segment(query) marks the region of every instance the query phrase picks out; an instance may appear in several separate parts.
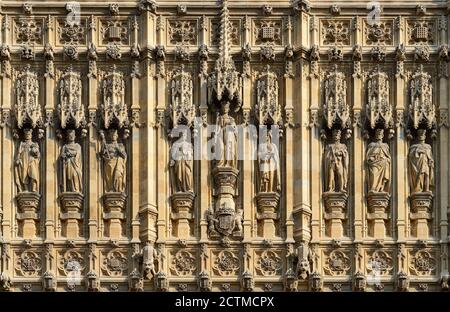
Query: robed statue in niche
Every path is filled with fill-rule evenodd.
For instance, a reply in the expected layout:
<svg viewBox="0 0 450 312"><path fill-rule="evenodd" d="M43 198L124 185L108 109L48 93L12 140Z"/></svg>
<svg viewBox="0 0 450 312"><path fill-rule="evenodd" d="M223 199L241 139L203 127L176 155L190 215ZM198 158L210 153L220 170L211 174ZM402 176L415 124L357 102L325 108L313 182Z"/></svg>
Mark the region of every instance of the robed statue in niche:
<svg viewBox="0 0 450 312"><path fill-rule="evenodd" d="M62 163L63 185L63 192L75 192L82 193L82 150L80 144L75 142L76 135L75 130L71 129L67 131L67 143L63 145L62 150L60 155Z"/></svg>
<svg viewBox="0 0 450 312"><path fill-rule="evenodd" d="M171 158L170 163L170 168L172 179L171 179L174 192L193 192L193 148L192 144L187 139L187 131L182 131L179 139L173 143L170 153Z"/></svg>
<svg viewBox="0 0 450 312"><path fill-rule="evenodd" d="M325 162L326 192L337 192L346 193L347 191L349 156L348 151L346 145L341 143L341 130L335 128L332 133L332 142L327 145L325 152Z"/></svg>
<svg viewBox="0 0 450 312"><path fill-rule="evenodd" d="M377 129L375 133L375 141L369 144L367 150L366 154L366 158L368 174L368 192L389 192L390 183L391 177L391 157L389 148L388 144L383 142L384 133L384 129Z"/></svg>
<svg viewBox="0 0 450 312"><path fill-rule="evenodd" d="M426 130L422 129L417 130L418 143L413 145L409 148L408 159L408 170L411 193L430 192L434 182L434 164L431 145L425 143L426 135Z"/></svg>
<svg viewBox="0 0 450 312"><path fill-rule="evenodd" d="M24 192L38 192L39 188L40 174L39 170L40 162L40 152L39 145L32 141L32 129L25 128L23 132L24 134L24 140L20 143L15 161L15 180L19 193Z"/></svg>
<svg viewBox="0 0 450 312"><path fill-rule="evenodd" d="M217 161L216 164L217 167L229 167L237 169L237 133L236 124L234 118L229 115L230 107L230 102L227 101L223 103L222 102L220 115L217 116L216 124L215 155Z"/></svg>
<svg viewBox="0 0 450 312"><path fill-rule="evenodd" d="M102 154L104 165L104 172L105 192L117 192L124 193L126 186L126 169L127 155L124 144L118 142L118 131L114 129L108 131L109 138L109 142L105 142L102 149Z"/></svg>

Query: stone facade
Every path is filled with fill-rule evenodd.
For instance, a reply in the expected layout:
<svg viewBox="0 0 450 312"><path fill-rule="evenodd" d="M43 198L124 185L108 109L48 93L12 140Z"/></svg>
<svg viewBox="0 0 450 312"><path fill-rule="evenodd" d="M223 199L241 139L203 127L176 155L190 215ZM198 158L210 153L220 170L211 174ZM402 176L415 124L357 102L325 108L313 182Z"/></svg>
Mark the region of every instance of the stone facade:
<svg viewBox="0 0 450 312"><path fill-rule="evenodd" d="M2 291L427 291L449 290L449 143L448 14L449 0L426 0L417 5L407 1L380 1L369 7L358 1L191 1L153 0L102 2L86 1L80 2L3 1L1 9L0 168L0 286ZM197 156L195 146L209 146L208 124L232 130L221 133L222 152L216 161ZM249 133L240 138L237 129L249 129L253 125L270 127L277 136ZM257 154L254 160L236 157L240 143L247 154ZM266 148L256 151L250 140L258 135ZM172 130L185 127L180 139Z"/></svg>

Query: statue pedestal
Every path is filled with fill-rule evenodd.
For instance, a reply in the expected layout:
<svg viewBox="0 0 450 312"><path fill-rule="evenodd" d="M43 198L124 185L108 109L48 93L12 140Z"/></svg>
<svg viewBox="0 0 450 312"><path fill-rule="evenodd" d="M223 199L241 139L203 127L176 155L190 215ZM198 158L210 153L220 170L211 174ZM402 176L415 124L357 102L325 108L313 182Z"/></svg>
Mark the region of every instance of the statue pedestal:
<svg viewBox="0 0 450 312"><path fill-rule="evenodd" d="M433 194L430 192L421 192L419 193L415 193L410 195L410 200L411 208L410 217L412 224L412 234L416 237L420 239L427 239L430 233L429 222L432 218L432 210Z"/></svg>
<svg viewBox="0 0 450 312"><path fill-rule="evenodd" d="M367 196L368 209L368 213L367 218L369 220L370 228L371 233L373 237L380 238L384 238L386 235L386 226L385 221L389 219L387 211L388 205L389 207L390 194L385 192L370 192Z"/></svg>
<svg viewBox="0 0 450 312"><path fill-rule="evenodd" d="M125 219L124 211L126 199L126 194L119 192L110 192L104 194L104 202L105 210L103 218L108 221L108 236L113 239L118 239L122 237L122 220Z"/></svg>
<svg viewBox="0 0 450 312"><path fill-rule="evenodd" d="M214 189L214 196L216 197L215 204L214 217L216 221L215 224L216 231L224 236L228 236L232 234L236 225L235 218L236 220L236 213L234 197L236 193L236 186L239 170L229 167L215 167L212 172L214 179L215 186ZM235 236L238 236L239 233L236 232Z"/></svg>
<svg viewBox="0 0 450 312"><path fill-rule="evenodd" d="M18 214L17 212L16 216L17 220L22 221L22 236L25 238L32 238L36 236L36 221L39 220L38 209L39 206L40 194L36 192L22 192L17 195Z"/></svg>
<svg viewBox="0 0 450 312"><path fill-rule="evenodd" d="M347 199L348 197L346 193L338 192L325 192L323 195L325 207L324 218L328 222L327 231L327 235L332 238L339 238L344 236L343 220L346 219L345 215L347 204Z"/></svg>
<svg viewBox="0 0 450 312"><path fill-rule="evenodd" d="M82 216L83 194L76 192L65 192L60 195L62 210L60 214L61 220L65 221L65 237L79 237L79 222L82 218Z"/></svg>
<svg viewBox="0 0 450 312"><path fill-rule="evenodd" d="M258 220L262 221L262 231L261 236L267 238L275 237L276 233L276 229L275 222L278 218L277 211L279 203L280 197L279 193L271 192L263 192L256 195L257 206L259 211L257 215Z"/></svg>
<svg viewBox="0 0 450 312"><path fill-rule="evenodd" d="M178 238L183 239L190 237L190 226L189 222L193 219L192 210L195 196L193 192L178 192L171 195L172 212L173 211L171 215L176 224L175 225L175 234Z"/></svg>

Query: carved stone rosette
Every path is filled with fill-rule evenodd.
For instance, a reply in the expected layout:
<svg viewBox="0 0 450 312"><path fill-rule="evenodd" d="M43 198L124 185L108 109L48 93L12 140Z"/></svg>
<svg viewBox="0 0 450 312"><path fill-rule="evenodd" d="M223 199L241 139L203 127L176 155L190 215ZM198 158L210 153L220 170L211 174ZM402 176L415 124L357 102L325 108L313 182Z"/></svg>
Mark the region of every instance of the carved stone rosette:
<svg viewBox="0 0 450 312"><path fill-rule="evenodd" d="M174 235L179 238L188 238L191 234L189 222L193 219L193 212L192 212L195 195L193 192L178 192L171 195L171 201L173 213L172 211L171 215L172 219L175 223L176 232Z"/></svg>
<svg viewBox="0 0 450 312"><path fill-rule="evenodd" d="M411 194L410 198L411 210L410 214L410 218L412 225L412 234L419 239L426 239L429 237L430 225L429 223L432 219L432 212L433 194L430 192L420 192Z"/></svg>
<svg viewBox="0 0 450 312"><path fill-rule="evenodd" d="M323 195L325 207L324 218L328 224L327 229L328 232L327 235L334 238L339 238L344 236L344 229L343 222L346 218L346 210L348 195L342 192L325 192Z"/></svg>
<svg viewBox="0 0 450 312"><path fill-rule="evenodd" d="M371 236L376 237L386 237L386 226L385 221L389 220L389 216L387 210L389 206L390 194L386 192L370 192L367 196L368 211L367 220L369 221Z"/></svg>
<svg viewBox="0 0 450 312"><path fill-rule="evenodd" d="M275 221L278 220L278 214L277 212L280 199L280 194L275 192L261 192L256 195L256 200L259 212L257 214L257 219L262 221L262 233L261 233L263 237L274 237L276 233Z"/></svg>
<svg viewBox="0 0 450 312"><path fill-rule="evenodd" d="M104 194L104 205L105 211L103 217L108 226L108 236L112 239L117 239L122 237L122 222L125 218L125 212L126 194L121 192L108 192Z"/></svg>
<svg viewBox="0 0 450 312"><path fill-rule="evenodd" d="M60 214L60 218L65 224L65 231L64 236L69 237L78 237L80 233L79 221L83 219L82 215L83 199L83 194L76 192L63 192L60 196L62 211Z"/></svg>
<svg viewBox="0 0 450 312"><path fill-rule="evenodd" d="M40 218L38 213L39 209L40 194L36 192L21 192L16 196L19 213L17 213L16 217L22 224L22 237L29 238L35 237L37 228L37 223Z"/></svg>

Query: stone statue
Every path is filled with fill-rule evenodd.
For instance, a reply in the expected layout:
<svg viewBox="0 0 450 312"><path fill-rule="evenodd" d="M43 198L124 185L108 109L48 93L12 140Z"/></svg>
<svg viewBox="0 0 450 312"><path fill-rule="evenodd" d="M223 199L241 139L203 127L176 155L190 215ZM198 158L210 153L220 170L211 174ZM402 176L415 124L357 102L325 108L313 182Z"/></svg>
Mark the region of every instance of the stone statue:
<svg viewBox="0 0 450 312"><path fill-rule="evenodd" d="M390 182L391 158L388 144L383 143L384 129L377 129L375 133L375 142L369 143L366 155L366 159L368 170L368 192L389 192Z"/></svg>
<svg viewBox="0 0 450 312"><path fill-rule="evenodd" d="M110 143L104 143L102 150L102 155L104 162L104 168L105 190L107 192L119 192L124 193L126 185L126 168L127 154L124 146L122 143L118 143L118 131L114 129L109 131Z"/></svg>
<svg viewBox="0 0 450 312"><path fill-rule="evenodd" d="M243 209L237 209L237 211L235 215L236 232L242 233L243 229L242 225L243 219Z"/></svg>
<svg viewBox="0 0 450 312"><path fill-rule="evenodd" d="M341 130L335 129L332 134L332 138L333 142L327 145L325 153L325 160L326 186L327 192L340 192L345 193L347 189L348 175L349 157L346 145L341 143L340 144L341 134Z"/></svg>
<svg viewBox="0 0 450 312"><path fill-rule="evenodd" d="M279 152L277 147L272 141L272 136L269 131L266 136L266 142L260 145L258 156L259 160L260 180L260 192L280 192L281 188L280 167Z"/></svg>
<svg viewBox="0 0 450 312"><path fill-rule="evenodd" d="M24 129L24 140L20 143L16 159L15 160L15 181L19 192L38 192L39 188L39 174L40 154L39 145L32 141L32 129Z"/></svg>
<svg viewBox="0 0 450 312"><path fill-rule="evenodd" d="M150 272L154 277L156 273L156 272L154 263L158 256L158 254L156 250L153 245L155 243L151 242L147 242L145 248L144 246L142 250L143 270L143 274L141 275L145 276L150 279Z"/></svg>
<svg viewBox="0 0 450 312"><path fill-rule="evenodd" d="M63 145L62 150L60 156L61 157L63 170L62 169L63 179L63 192L82 192L82 153L81 146L75 142L75 130L71 129L67 131L67 143Z"/></svg>
<svg viewBox="0 0 450 312"><path fill-rule="evenodd" d="M237 169L237 140L236 125L235 121L233 117L229 116L230 104L228 101L222 104L221 109L221 114L217 116L216 127L216 135L215 150L216 156L217 162L217 167L231 167Z"/></svg>
<svg viewBox="0 0 450 312"><path fill-rule="evenodd" d="M187 141L187 133L183 131L179 140L178 140L172 145L170 154L171 156L170 165L172 178L173 190L175 192L193 192L193 148L191 143Z"/></svg>
<svg viewBox="0 0 450 312"><path fill-rule="evenodd" d="M408 159L408 167L409 181L411 189L411 193L430 192L430 188L433 186L434 174L434 164L432 152L432 148L429 144L425 143L426 135L426 130L422 129L417 130L418 139L418 143L413 145L409 148Z"/></svg>

